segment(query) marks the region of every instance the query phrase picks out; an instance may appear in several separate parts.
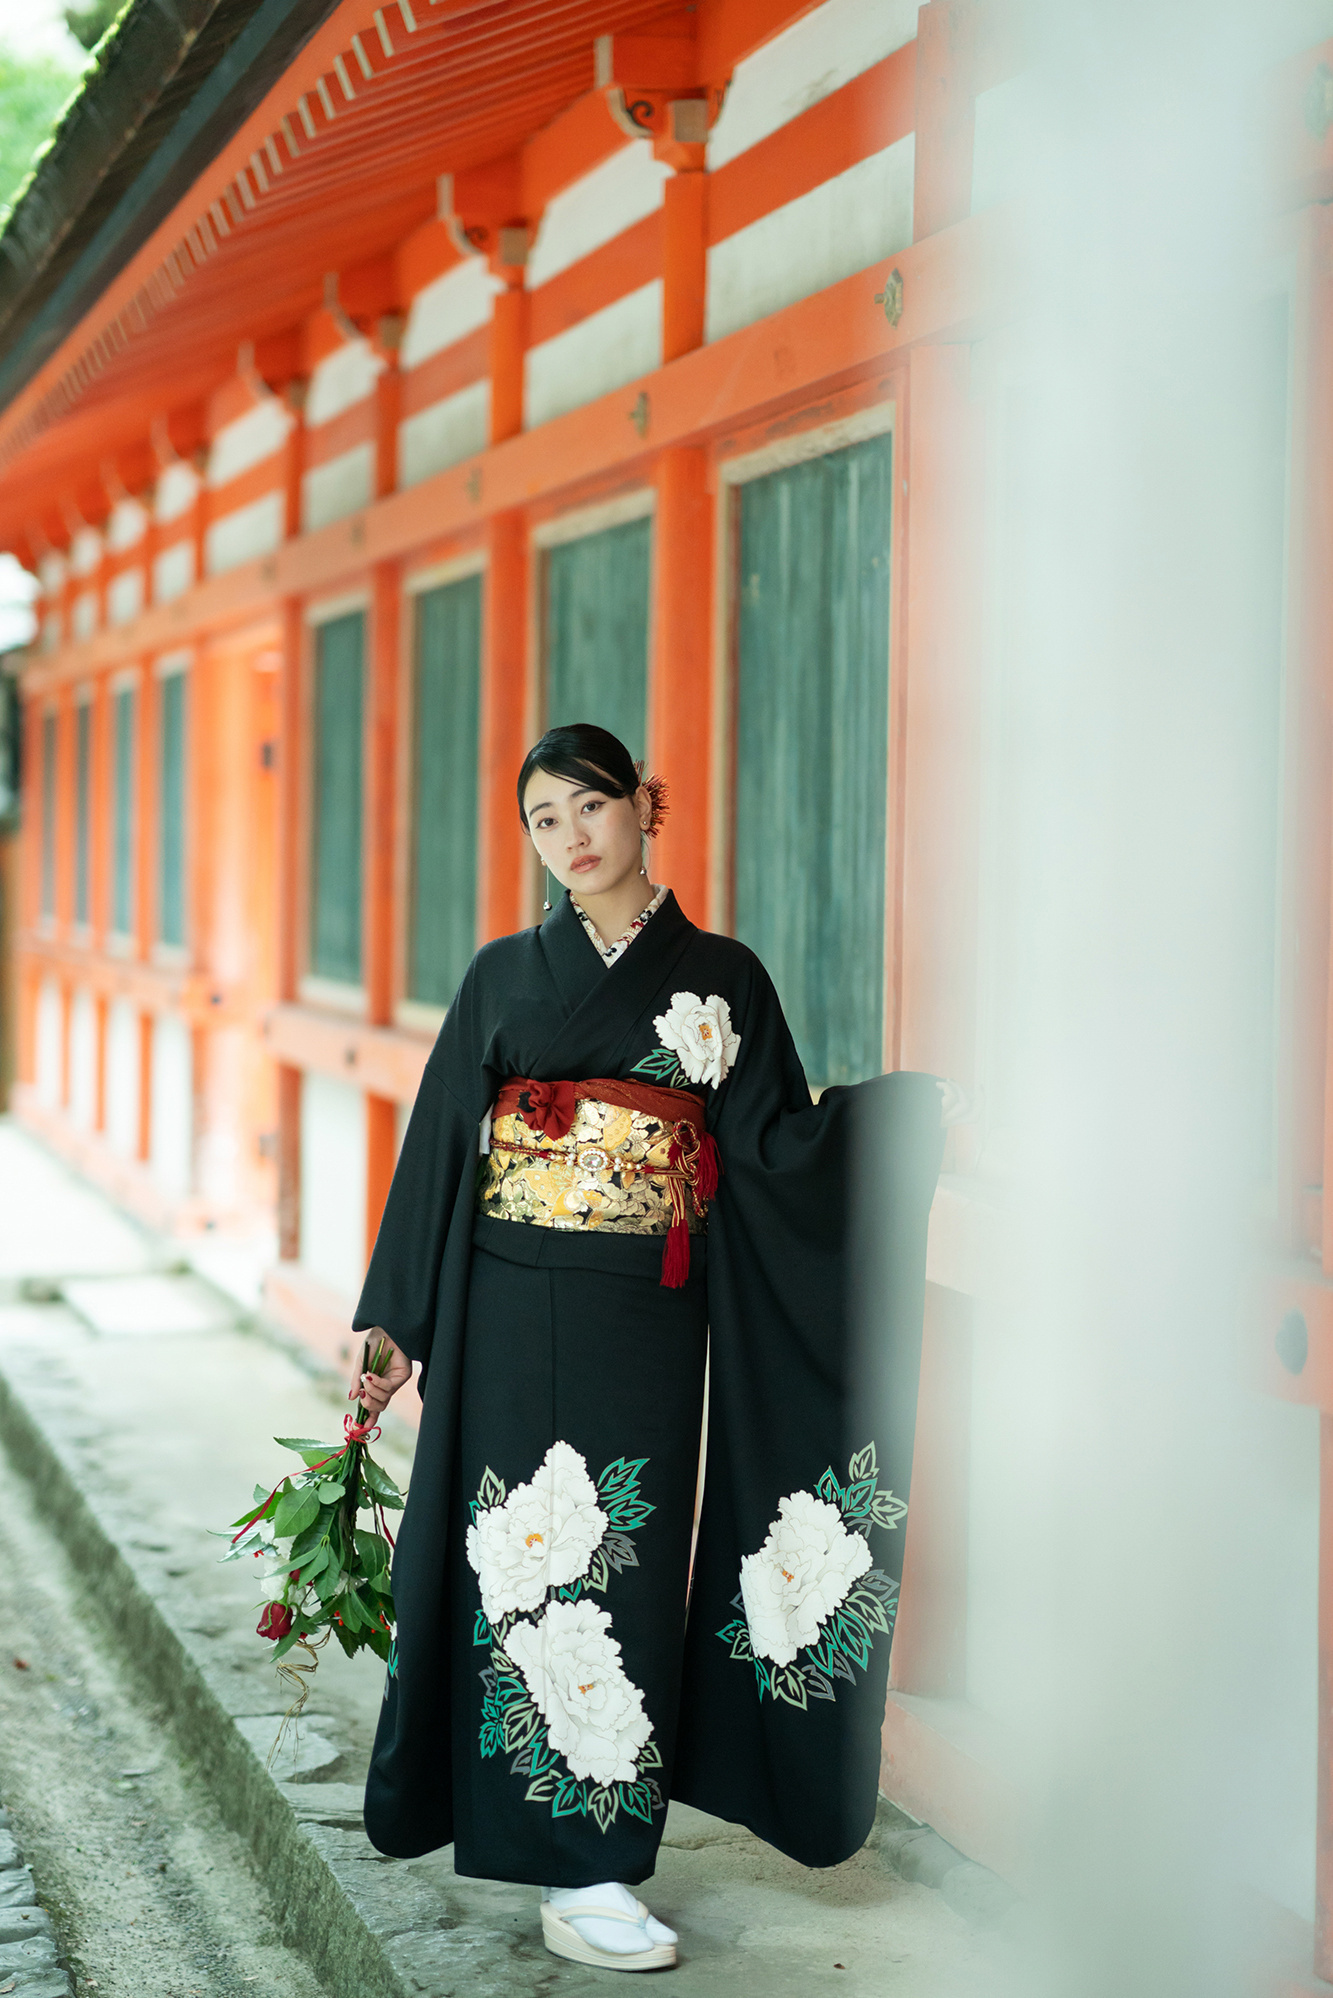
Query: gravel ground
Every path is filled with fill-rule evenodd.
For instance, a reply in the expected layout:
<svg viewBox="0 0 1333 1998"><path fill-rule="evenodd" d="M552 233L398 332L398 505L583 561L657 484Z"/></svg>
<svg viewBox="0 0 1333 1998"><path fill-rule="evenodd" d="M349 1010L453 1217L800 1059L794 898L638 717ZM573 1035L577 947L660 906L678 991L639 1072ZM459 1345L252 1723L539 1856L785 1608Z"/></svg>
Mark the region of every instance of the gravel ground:
<svg viewBox="0 0 1333 1998"><path fill-rule="evenodd" d="M79 1991L119 1998L321 1998L324 1988L279 1937L270 1906L239 1839L223 1825L206 1791L179 1758L171 1733L137 1693L127 1666L81 1609L78 1585L55 1538L37 1520L30 1490L0 1454L0 1794Z"/></svg>

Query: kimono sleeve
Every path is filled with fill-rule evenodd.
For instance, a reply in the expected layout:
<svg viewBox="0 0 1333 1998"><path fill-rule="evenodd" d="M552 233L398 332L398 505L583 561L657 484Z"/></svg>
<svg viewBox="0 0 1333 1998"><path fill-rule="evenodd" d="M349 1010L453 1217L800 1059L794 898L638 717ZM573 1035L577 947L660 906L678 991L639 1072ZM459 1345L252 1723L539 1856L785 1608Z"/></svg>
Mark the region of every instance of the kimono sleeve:
<svg viewBox="0 0 1333 1998"><path fill-rule="evenodd" d="M452 1231L458 1230L463 1241L470 1235L480 1120L491 1098L480 1050L476 980L470 968L449 1011L426 1066L408 1124L353 1323L356 1332L382 1328L409 1358L428 1365L437 1317L441 1268Z"/></svg>
<svg viewBox="0 0 1333 1998"><path fill-rule="evenodd" d="M710 1403L706 1473L687 1639L687 1685L674 1795L751 1829L805 1865L833 1865L860 1847L873 1821L891 1631L900 1585L921 1342L927 1221L942 1150L938 1087L932 1076L900 1072L826 1092L814 1103L774 989L755 962L735 1065L720 1094L714 1129L725 1169L709 1220Z"/></svg>

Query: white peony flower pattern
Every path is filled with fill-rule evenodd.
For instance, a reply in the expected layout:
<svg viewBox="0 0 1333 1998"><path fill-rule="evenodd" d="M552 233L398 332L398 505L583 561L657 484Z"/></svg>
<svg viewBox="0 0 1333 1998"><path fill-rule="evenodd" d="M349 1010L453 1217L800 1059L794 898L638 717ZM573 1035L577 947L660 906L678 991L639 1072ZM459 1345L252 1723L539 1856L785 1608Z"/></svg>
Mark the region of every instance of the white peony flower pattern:
<svg viewBox="0 0 1333 1998"><path fill-rule="evenodd" d="M740 1574L745 1613L755 1654L783 1665L791 1664L803 1648L815 1642L824 1623L845 1600L854 1582L872 1566L872 1553L864 1536L848 1532L836 1507L807 1491L797 1491L779 1500L778 1515L758 1552L742 1558Z"/></svg>
<svg viewBox="0 0 1333 1998"><path fill-rule="evenodd" d="M716 1632L734 1659L752 1664L759 1696L806 1709L812 1699L835 1700L837 1679L855 1687L858 1672L866 1672L877 1635L891 1636L898 1598L898 1582L876 1564L869 1539L873 1527L897 1529L908 1507L889 1489L881 1490L874 1443L851 1455L845 1483L828 1467L813 1491L798 1490L784 1497L759 1549L741 1558L740 1589L731 1606L742 1613Z"/></svg>
<svg viewBox="0 0 1333 1998"><path fill-rule="evenodd" d="M656 1774L663 1767L642 1693L627 1676L608 1612L590 1598L611 1588L613 1577L639 1564L632 1535L656 1509L643 1495L638 1481L648 1459L615 1458L593 1482L582 1454L558 1439L530 1481L508 1492L489 1466L482 1477L466 1539L468 1559L478 1576L483 1605L476 1617L473 1642L488 1649L490 1664L479 1673L483 1688L478 1750L483 1759L507 1753L511 1774L526 1778L525 1800L546 1806L554 1817L582 1814L605 1832L623 1813L649 1824L667 1806Z"/></svg>
<svg viewBox="0 0 1333 1998"><path fill-rule="evenodd" d="M502 1502L480 1510L466 1532L466 1557L479 1578L484 1612L493 1625L511 1613L533 1611L542 1604L549 1589L567 1586L588 1573L591 1559L606 1533L608 1522L583 1456L565 1441L554 1442L530 1482L516 1487Z"/></svg>
<svg viewBox="0 0 1333 1998"><path fill-rule="evenodd" d="M586 1599L574 1602L549 1601L539 1621L518 1620L506 1637L506 1651L520 1672L534 1705L545 1720L550 1747L564 1758L574 1776L603 1786L637 1781L639 1756L652 1734L641 1692L622 1670L620 1644L610 1636L611 1615Z"/></svg>
<svg viewBox="0 0 1333 1998"><path fill-rule="evenodd" d="M716 1090L733 1067L740 1047L740 1036L733 1029L727 1000L713 993L705 1000L690 992L674 993L667 1013L655 1017L654 1025L665 1048L676 1057L686 1077L695 1084L707 1083Z"/></svg>

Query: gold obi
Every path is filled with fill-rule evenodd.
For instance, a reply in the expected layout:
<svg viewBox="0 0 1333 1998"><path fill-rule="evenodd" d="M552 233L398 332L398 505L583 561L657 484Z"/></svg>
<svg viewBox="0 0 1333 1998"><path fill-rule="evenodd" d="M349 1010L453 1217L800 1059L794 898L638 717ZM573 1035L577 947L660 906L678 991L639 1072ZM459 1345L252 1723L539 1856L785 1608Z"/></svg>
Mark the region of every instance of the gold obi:
<svg viewBox="0 0 1333 1998"><path fill-rule="evenodd" d="M481 1159L477 1210L491 1217L559 1229L667 1236L682 1204L689 1233L703 1233L707 1222L691 1199L672 1201L672 1183L686 1178L679 1169L678 1120L591 1097L578 1099L572 1127L556 1139L529 1124L517 1110L506 1110L503 1094L493 1116L489 1154ZM676 1092L642 1092L663 1098Z"/></svg>

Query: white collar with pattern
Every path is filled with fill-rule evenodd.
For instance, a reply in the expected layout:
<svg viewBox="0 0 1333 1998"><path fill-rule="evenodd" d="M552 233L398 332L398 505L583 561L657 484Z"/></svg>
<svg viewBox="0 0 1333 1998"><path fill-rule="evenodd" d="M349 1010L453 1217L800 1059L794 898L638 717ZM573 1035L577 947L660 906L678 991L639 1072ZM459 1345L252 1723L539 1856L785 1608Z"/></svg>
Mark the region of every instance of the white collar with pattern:
<svg viewBox="0 0 1333 1998"><path fill-rule="evenodd" d="M606 964L610 965L619 959L650 918L661 906L668 892L664 884L656 889L652 899L617 940L609 944L604 942L592 921L580 904L571 896L575 911L588 937Z"/></svg>

